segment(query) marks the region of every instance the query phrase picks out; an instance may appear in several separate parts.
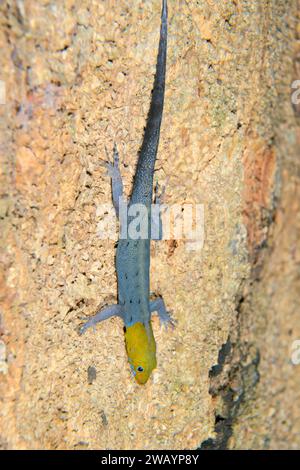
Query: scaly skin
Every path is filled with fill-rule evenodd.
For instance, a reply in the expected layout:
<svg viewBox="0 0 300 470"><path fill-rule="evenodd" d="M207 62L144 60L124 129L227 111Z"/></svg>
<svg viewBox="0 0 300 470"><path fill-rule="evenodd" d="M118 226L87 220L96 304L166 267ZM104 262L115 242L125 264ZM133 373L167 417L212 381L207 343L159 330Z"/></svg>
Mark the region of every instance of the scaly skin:
<svg viewBox="0 0 300 470"><path fill-rule="evenodd" d="M156 365L156 347L151 324L151 315L154 310L158 312L161 322L165 323L172 322L167 312L162 297L150 302L150 281L149 277L150 257L151 206L153 195L153 176L158 147L164 100L167 45L167 0L163 0L162 7L160 37L155 78L150 107L142 145L139 156L134 180L132 194L129 202L128 211L134 208L136 204L142 204L145 209L148 220L148 236L143 239L135 239L128 233L126 239L119 239L116 258L116 267L118 282L118 304L104 308L84 325L81 330L82 334L88 327L115 315L122 317L125 325L125 341L128 358L133 375L139 384L145 384ZM114 151L114 165L107 164L109 174L112 178L112 185L113 201L118 217L120 208L120 198L122 198L123 188L119 166L119 158L116 145ZM127 221L128 227L134 218L128 215Z"/></svg>

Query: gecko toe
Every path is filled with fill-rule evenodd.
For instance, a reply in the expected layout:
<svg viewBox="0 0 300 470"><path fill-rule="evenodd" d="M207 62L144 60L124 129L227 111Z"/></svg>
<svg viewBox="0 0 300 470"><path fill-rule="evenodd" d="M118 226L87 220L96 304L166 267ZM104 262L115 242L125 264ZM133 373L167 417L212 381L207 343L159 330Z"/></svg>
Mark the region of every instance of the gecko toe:
<svg viewBox="0 0 300 470"><path fill-rule="evenodd" d="M177 322L172 316L172 311L167 311L169 312L166 312L163 318L160 318L160 322L162 327L163 327L167 330L169 327L173 330L175 329Z"/></svg>

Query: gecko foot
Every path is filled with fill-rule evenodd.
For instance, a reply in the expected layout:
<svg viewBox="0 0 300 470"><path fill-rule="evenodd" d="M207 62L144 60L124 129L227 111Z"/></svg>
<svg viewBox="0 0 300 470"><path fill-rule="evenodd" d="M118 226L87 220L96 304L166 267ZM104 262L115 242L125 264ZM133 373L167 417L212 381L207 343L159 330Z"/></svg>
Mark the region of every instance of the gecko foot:
<svg viewBox="0 0 300 470"><path fill-rule="evenodd" d="M107 160L105 161L102 160L100 163L101 166L105 167L107 171L107 175L111 177L113 179L118 179L120 178L119 157L119 156L116 144L114 144L113 155L113 162L111 162L107 148L105 146L105 149Z"/></svg>
<svg viewBox="0 0 300 470"><path fill-rule="evenodd" d="M158 182L156 181L154 188L154 203L159 205L163 203L165 198L166 186L166 184L164 184L160 190L160 186Z"/></svg>
<svg viewBox="0 0 300 470"><path fill-rule="evenodd" d="M163 315L159 315L160 323L161 327L163 327L166 329L170 328L169 327L173 330L174 330L176 325L176 321L172 318L172 311L166 311Z"/></svg>
<svg viewBox="0 0 300 470"><path fill-rule="evenodd" d="M108 306L104 308L95 315L92 317L80 328L79 333L81 335L85 333L85 332L89 327L93 327L93 329L95 329L95 325L100 322L105 320L113 316L118 316L123 317L123 309L119 304L115 305Z"/></svg>
<svg viewBox="0 0 300 470"><path fill-rule="evenodd" d="M161 207L162 201L164 197L165 191L165 185L160 192L159 189L159 185L157 181L154 187L154 203L151 208L151 240L160 241L163 237L162 223L161 214Z"/></svg>
<svg viewBox="0 0 300 470"><path fill-rule="evenodd" d="M116 144L114 144L113 155L113 163L110 163L107 149L105 148L106 153L107 157L107 162L101 161L100 165L105 167L107 171L107 175L111 177L112 185L112 192L113 204L118 218L119 216L120 201L123 196L123 186L121 174L119 164L119 156Z"/></svg>
<svg viewBox="0 0 300 470"><path fill-rule="evenodd" d="M171 311L167 311L163 300L161 297L158 298L150 302L150 311L152 314L155 310L157 312L159 317L160 323L160 325L165 327L166 329L170 326L173 330L174 329L176 325L176 321L172 318L172 313Z"/></svg>

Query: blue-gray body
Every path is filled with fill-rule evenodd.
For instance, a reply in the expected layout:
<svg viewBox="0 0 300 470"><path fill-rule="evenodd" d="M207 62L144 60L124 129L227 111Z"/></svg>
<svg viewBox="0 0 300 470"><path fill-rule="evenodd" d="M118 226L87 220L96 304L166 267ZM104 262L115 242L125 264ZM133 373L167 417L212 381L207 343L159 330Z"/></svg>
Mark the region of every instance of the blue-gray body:
<svg viewBox="0 0 300 470"><path fill-rule="evenodd" d="M150 286L149 272L150 264L150 253L151 207L153 195L153 176L159 141L159 136L163 110L165 83L167 42L167 3L163 0L159 48L157 60L156 73L148 119L140 152L129 205L129 209L134 204L143 204L148 213L148 238L135 240L130 238L119 240L116 258L116 266L118 281L118 288L119 304L124 306L124 321L127 326L139 321L144 323L150 320L151 313L149 304ZM128 224L132 221L128 217Z"/></svg>
<svg viewBox="0 0 300 470"><path fill-rule="evenodd" d="M126 327L139 323L144 324L150 338L150 320L152 312L156 311L162 323L173 323L165 307L163 299L159 297L150 302L149 297L150 291L149 287L151 213L151 207L153 195L153 176L159 141L160 129L162 118L164 99L167 45L167 0L162 0L162 7L160 36L155 78L150 107L142 145L140 151L130 199L128 207L128 212L138 204L143 205L148 221L147 236L136 240L129 232L125 238L119 239L116 258L116 267L118 282L118 304L107 306L102 309L85 323L80 330L81 334L85 332L87 328L113 316L120 316L123 320ZM114 207L122 225L122 217L120 217L121 200L123 196L123 187L119 164L119 158L117 149L115 144L114 151L114 162L105 164L112 179L112 191ZM128 217L126 221L128 228L133 217Z"/></svg>

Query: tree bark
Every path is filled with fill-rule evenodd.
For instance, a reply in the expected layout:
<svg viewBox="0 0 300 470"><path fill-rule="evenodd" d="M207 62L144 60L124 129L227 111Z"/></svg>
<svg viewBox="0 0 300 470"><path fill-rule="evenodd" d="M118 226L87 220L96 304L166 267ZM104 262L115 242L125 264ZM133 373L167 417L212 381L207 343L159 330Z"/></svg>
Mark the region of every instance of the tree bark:
<svg viewBox="0 0 300 470"><path fill-rule="evenodd" d="M101 305L116 302L115 241L100 238L96 231L100 220L97 208L110 202L110 182L101 164L117 141L127 196L130 190L151 95L159 34L161 1L24 1L9 0L0 4L0 75L2 94L0 105L1 199L1 336L0 345L1 447L12 449L185 449L189 448L272 449L300 448L300 368L292 360L293 341L300 340L299 299L299 234L300 176L299 172L300 110L291 100L292 82L300 78L299 3L295 0L178 1L169 0L169 41L165 106L155 178L161 183L167 182L166 204L203 204L205 240L201 250L189 250L186 240L168 240L153 244L151 255L151 290L162 296L178 323L174 331L160 329L157 318L152 319L158 350L158 366L146 387L139 386L131 379L125 351L121 319L111 319L81 337L77 333L85 318L94 314Z"/></svg>

